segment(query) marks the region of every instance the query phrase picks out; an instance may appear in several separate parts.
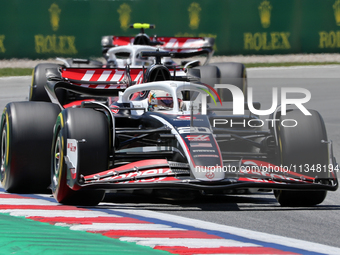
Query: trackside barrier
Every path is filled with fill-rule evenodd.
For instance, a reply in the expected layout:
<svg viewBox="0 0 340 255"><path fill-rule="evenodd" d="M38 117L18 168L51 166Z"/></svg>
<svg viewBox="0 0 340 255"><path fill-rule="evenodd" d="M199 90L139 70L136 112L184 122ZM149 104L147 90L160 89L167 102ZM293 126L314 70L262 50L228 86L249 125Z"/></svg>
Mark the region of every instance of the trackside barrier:
<svg viewBox="0 0 340 255"><path fill-rule="evenodd" d="M139 31L128 28L130 23L142 22L156 24L156 29L145 30L151 36L208 36L216 38L215 55L235 55L305 53L337 53L340 48L340 0L221 0L217 1L205 0L193 0L187 1L173 0L169 1L149 0L133 0L117 1L95 0L80 1L76 0L13 0L9 1L1 0L0 29L0 59L17 58L46 58L59 56L66 57L101 57L101 37L105 35L135 35Z"/></svg>

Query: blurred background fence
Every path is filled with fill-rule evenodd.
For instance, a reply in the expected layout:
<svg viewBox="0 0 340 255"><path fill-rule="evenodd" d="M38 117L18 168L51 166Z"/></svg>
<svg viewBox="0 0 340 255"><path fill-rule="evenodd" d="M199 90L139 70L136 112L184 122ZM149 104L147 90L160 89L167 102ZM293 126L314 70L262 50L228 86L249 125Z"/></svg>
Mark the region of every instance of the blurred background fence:
<svg viewBox="0 0 340 255"><path fill-rule="evenodd" d="M68 57L101 57L101 37L105 35L135 35L139 31L127 28L130 23L151 23L156 25L155 29L145 31L151 36L210 36L216 38L215 55L261 55L297 53L338 53L340 48L340 0L186 0L43 0L0 0L1 4L0 27L0 59L19 58L41 59L59 56Z"/></svg>

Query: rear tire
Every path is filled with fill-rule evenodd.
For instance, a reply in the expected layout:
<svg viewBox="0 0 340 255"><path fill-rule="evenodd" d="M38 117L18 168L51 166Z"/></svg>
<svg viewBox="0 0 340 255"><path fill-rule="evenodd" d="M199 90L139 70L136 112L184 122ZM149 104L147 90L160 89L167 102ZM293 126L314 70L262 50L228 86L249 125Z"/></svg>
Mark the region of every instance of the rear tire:
<svg viewBox="0 0 340 255"><path fill-rule="evenodd" d="M299 174L306 175L315 178L319 178L327 180L329 177L328 173L311 171L310 168L319 164L321 166L329 166L328 148L328 144L320 142L323 140L327 142L327 136L324 122L321 116L317 111L309 110L312 116L305 116L300 110L294 110L287 112L286 116L281 116L280 122L291 119L296 120L298 124L294 127L284 127L280 126L278 129L278 133L280 148L281 165L289 167L295 165L298 170L300 165L304 166L303 171L297 170ZM315 191L299 191L277 190L274 194L279 203L283 206L313 206L322 203L326 196L327 192L319 190Z"/></svg>
<svg viewBox="0 0 340 255"><path fill-rule="evenodd" d="M22 193L26 193L49 192L48 187L50 183L50 177L49 173L50 163L50 151L53 134L53 127L58 114L60 110L59 106L51 103L41 102L16 102L7 105L2 115L0 128L1 132L0 138L1 172L1 183L4 189L9 192Z"/></svg>
<svg viewBox="0 0 340 255"><path fill-rule="evenodd" d="M29 101L36 101L51 102L51 101L45 89L45 86L47 82L46 73L46 69L55 69L56 75L60 75L59 74L57 70L61 66L57 64L49 63L45 64L38 64L34 69L32 75L32 83L30 87L29 96ZM60 89L55 92L60 103L63 104L66 97L66 91L62 89Z"/></svg>
<svg viewBox="0 0 340 255"><path fill-rule="evenodd" d="M73 139L80 140L85 138L86 142L80 145L78 163L80 174L85 176L91 174L107 170L109 159L109 130L108 123L104 114L93 109L79 108L68 108L61 112L58 117L55 128L52 147L51 174L52 184L51 186L54 197L59 203L71 205L96 205L103 199L105 191L97 190L80 190L76 191L71 189L67 184L67 166L64 157L66 154L67 139Z"/></svg>
<svg viewBox="0 0 340 255"><path fill-rule="evenodd" d="M209 85L215 88L215 84L231 84L236 86L241 89L245 97L245 101L247 98L247 81L246 68L242 63L226 62L224 63L213 63L206 66L201 66L193 68L195 69L199 69L201 74L201 82ZM226 89L217 89L217 92L223 102L233 101L232 95L230 91Z"/></svg>
<svg viewBox="0 0 340 255"><path fill-rule="evenodd" d="M240 89L241 89L245 98L246 101L247 97L247 77L246 70L245 66L241 63L231 62L228 62L224 63L215 63L209 64L215 66L219 69L220 73L220 84L231 84L236 86ZM230 91L225 89L218 89L217 91L223 101L233 101L233 99L232 95Z"/></svg>

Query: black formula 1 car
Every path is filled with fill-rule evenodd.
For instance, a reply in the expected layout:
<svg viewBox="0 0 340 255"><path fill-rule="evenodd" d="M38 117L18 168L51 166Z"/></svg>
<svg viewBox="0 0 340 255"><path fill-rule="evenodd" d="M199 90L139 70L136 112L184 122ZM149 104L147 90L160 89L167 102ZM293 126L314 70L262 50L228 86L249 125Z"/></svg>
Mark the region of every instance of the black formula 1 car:
<svg viewBox="0 0 340 255"><path fill-rule="evenodd" d="M312 116L306 116L298 109L288 109L285 115L279 106L270 117L269 127L264 127L264 121L252 113L245 103L242 114L234 114L235 97L230 90L245 91L247 87L244 66L236 63L221 63L216 65L186 69L184 73L169 69L160 63L160 58L165 52L144 52L144 56L155 56L157 62L146 69L140 68L58 68L46 69L47 83L45 87L52 102L14 102L7 105L1 117L1 184L9 192L37 192L50 187L56 200L62 204L83 205L96 205L102 200L105 193L120 191L148 191L185 196L193 194L229 194L243 190L274 190L274 195L282 206L309 206L321 203L329 190L334 192L338 186L336 174L337 166L322 118L317 111L309 110ZM57 93L60 89L84 96L81 101L74 101L65 105L59 101ZM218 93L216 89L220 83L230 84L229 88ZM290 120L294 120L298 125L288 126ZM260 109L260 103L253 103L253 108ZM238 99L242 104L246 95Z"/></svg>
<svg viewBox="0 0 340 255"><path fill-rule="evenodd" d="M214 38L206 37L159 37L155 36L151 38L145 33L145 29L155 27L155 25L143 23L136 23L129 26L134 29L140 29L140 33L135 36L102 36L102 53L105 60L104 62L98 60L73 58L56 58L61 64L51 63L43 63L39 64L34 68L30 88L29 101L43 101L50 102L50 99L45 90L46 79L45 70L48 68L67 68L71 67L90 68L120 68L124 69L126 65L135 68L147 67L155 63L155 56L142 56L141 52L158 50L164 52L169 52L172 54L164 54L162 57L164 64L170 68L182 68L193 67L201 65L200 60L190 58L195 57L206 57L203 66L208 64L214 52L213 48L214 44ZM74 94L59 91L58 96L60 100L65 102L74 96ZM186 59L180 63L176 63L173 59Z"/></svg>
<svg viewBox="0 0 340 255"><path fill-rule="evenodd" d="M215 41L215 39L211 37L167 37L154 35L151 39L150 36L145 33L145 29L151 29L155 28L155 24L139 23L130 24L130 28L135 29L140 29L140 33L135 36L117 36L113 35L107 36L103 36L101 41L102 47L102 51L103 57L109 61L110 54L109 53L111 49L120 46L136 46L140 45L157 47L163 50L171 52L174 58L186 58L196 56L206 56L205 63L208 63L214 52L213 48ZM121 53L119 54L122 56L125 54Z"/></svg>

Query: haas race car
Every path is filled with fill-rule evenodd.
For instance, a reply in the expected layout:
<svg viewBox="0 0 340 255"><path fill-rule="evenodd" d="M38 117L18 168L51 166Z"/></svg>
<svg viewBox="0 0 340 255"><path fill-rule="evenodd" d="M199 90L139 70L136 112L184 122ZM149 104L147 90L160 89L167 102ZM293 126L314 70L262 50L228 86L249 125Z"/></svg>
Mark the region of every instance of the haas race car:
<svg viewBox="0 0 340 255"><path fill-rule="evenodd" d="M105 194L119 191L156 192L185 196L191 194L230 194L242 190L273 190L276 198L282 206L310 206L322 203L328 191L335 191L338 186L336 171L337 165L333 156L332 145L327 136L323 119L317 111L309 110L312 116L306 116L298 109L288 109L284 115L279 106L270 118L275 120L265 127L260 117L253 114L245 104L243 114L234 114L233 109L235 102L230 89L222 89L217 85L226 84L239 91L247 91L247 86L244 65L236 63L226 63L183 69L169 68L161 63L161 57L168 56L169 52L142 52L143 57L155 57L155 64L148 67L102 68L46 68L47 81L45 88L51 102L10 102L3 111L0 127L1 184L9 192L24 193L45 191L50 187L56 200L62 204L81 205L95 205L102 201ZM292 119L299 123L293 127L281 124ZM253 108L260 109L260 103L253 103ZM244 98L238 98L242 104L246 96L244 92Z"/></svg>
<svg viewBox="0 0 340 255"><path fill-rule="evenodd" d="M135 36L102 36L102 53L105 60L104 62L96 60L72 58L56 58L62 64L52 63L42 63L37 65L33 71L32 83L30 87L29 101L45 101L50 102L50 99L45 90L46 79L45 68L67 68L71 67L94 68L125 68L126 64L132 67L147 67L153 64L155 60L155 56L142 56L141 52L158 50L164 52L171 52L171 56L167 55L162 56L163 63L171 69L175 66L185 68L199 66L201 61L190 58L199 56L205 59L203 66L208 64L210 59L213 54L214 38L206 37L160 37L154 36L150 38L145 32L145 29L153 29L156 25L143 23L136 23L129 26L133 29L140 29L140 33ZM185 59L180 63L175 63L174 58L179 59ZM64 94L59 91L58 93Z"/></svg>

